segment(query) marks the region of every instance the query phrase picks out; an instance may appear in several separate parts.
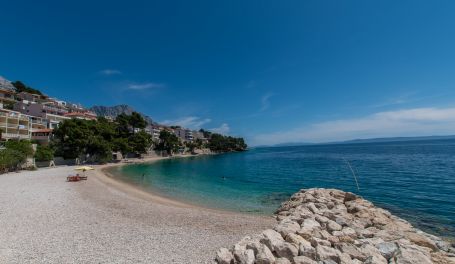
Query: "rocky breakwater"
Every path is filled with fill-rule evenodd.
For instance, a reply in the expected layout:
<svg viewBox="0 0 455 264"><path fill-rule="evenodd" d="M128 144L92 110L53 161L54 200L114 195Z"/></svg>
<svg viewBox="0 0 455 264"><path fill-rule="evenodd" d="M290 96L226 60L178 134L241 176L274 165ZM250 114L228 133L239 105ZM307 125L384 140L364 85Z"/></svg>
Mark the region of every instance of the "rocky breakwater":
<svg viewBox="0 0 455 264"><path fill-rule="evenodd" d="M375 207L372 203L354 194L333 189L309 189L300 191L294 195L278 209L275 216L278 222L276 226L272 229L265 230L262 234L246 237L229 249L223 247L217 251L216 262L222 264L229 264L238 263L245 264L348 264L352 263L379 264L428 264L432 263L441 264L455 263L455 251L449 243L435 236L423 232L415 228L408 222L395 216L383 209Z"/></svg>

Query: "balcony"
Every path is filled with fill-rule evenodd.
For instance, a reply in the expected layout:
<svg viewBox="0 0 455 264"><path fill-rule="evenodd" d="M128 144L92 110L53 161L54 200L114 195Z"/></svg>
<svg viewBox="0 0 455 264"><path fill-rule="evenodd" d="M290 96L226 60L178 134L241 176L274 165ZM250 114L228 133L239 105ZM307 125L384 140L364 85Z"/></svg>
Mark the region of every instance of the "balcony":
<svg viewBox="0 0 455 264"><path fill-rule="evenodd" d="M8 133L2 133L2 138L5 139L30 139L30 135L28 134L24 134Z"/></svg>

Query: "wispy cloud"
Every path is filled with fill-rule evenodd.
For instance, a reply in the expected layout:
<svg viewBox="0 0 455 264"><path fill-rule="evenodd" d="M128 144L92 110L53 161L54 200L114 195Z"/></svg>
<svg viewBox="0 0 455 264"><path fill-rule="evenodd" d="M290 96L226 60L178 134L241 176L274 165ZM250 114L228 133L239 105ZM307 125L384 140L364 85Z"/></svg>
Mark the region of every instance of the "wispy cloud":
<svg viewBox="0 0 455 264"><path fill-rule="evenodd" d="M143 90L155 88L160 88L164 87L164 84L159 83L155 83L150 82L146 83L136 83L130 84L126 87L130 90Z"/></svg>
<svg viewBox="0 0 455 264"><path fill-rule="evenodd" d="M167 125L175 125L180 126L185 128L196 129L200 129L203 125L211 122L211 119L207 118L202 118L194 116L187 116L189 117L184 117L173 120L165 120L161 122L162 124Z"/></svg>
<svg viewBox="0 0 455 264"><path fill-rule="evenodd" d="M290 130L258 135L252 138L252 145L275 144L289 142L321 142L345 140L363 138L406 136L439 135L455 134L455 108L416 108L393 111L379 112L374 114L358 118L335 120L317 123L307 125Z"/></svg>
<svg viewBox="0 0 455 264"><path fill-rule="evenodd" d="M261 97L261 106L260 110L261 112L267 110L270 106L271 105L270 100L271 97L275 95L274 94L269 92L269 93L266 94Z"/></svg>
<svg viewBox="0 0 455 264"><path fill-rule="evenodd" d="M99 73L103 75L109 76L114 75L118 75L122 74L122 72L118 70L112 69L105 69L99 72Z"/></svg>
<svg viewBox="0 0 455 264"><path fill-rule="evenodd" d="M221 126L214 128L208 129L212 132L221 134L225 135L229 133L230 132L230 128L228 124L227 123L223 123Z"/></svg>

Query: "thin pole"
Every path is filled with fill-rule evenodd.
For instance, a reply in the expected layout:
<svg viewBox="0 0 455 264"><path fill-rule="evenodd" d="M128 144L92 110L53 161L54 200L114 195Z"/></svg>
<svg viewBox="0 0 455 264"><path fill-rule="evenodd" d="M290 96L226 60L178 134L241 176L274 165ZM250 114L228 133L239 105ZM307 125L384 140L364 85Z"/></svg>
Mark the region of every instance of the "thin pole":
<svg viewBox="0 0 455 264"><path fill-rule="evenodd" d="M343 158L348 165L354 177L358 191L360 191L359 185L357 179L356 175L351 165L348 160L347 160Z"/></svg>

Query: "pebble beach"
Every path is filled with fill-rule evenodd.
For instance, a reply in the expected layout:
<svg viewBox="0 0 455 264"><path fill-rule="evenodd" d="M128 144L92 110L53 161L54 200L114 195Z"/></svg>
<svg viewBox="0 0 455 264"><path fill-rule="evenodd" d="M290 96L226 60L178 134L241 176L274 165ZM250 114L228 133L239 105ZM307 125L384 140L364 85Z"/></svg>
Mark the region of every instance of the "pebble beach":
<svg viewBox="0 0 455 264"><path fill-rule="evenodd" d="M74 167L68 166L0 175L0 205L0 263L213 263L214 253L219 248L233 243L251 232L258 232L271 226L275 220L271 217L258 216L219 211L176 202L144 192L114 180L102 173L101 168L87 173L88 181L66 182L66 177L70 174L74 174Z"/></svg>

